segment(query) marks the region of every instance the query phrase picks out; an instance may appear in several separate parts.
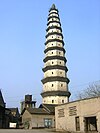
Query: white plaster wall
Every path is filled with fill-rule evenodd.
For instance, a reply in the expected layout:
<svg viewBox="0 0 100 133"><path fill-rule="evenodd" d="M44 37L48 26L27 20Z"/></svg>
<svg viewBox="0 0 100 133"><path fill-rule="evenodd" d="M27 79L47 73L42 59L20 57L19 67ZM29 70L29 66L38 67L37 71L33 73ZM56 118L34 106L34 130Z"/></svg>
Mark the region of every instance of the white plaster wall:
<svg viewBox="0 0 100 133"><path fill-rule="evenodd" d="M54 23L50 23L47 27L48 28L50 26L56 26L60 27L60 24L56 22L52 22Z"/></svg>
<svg viewBox="0 0 100 133"><path fill-rule="evenodd" d="M55 113L56 125L56 129L59 130L63 130L76 131L75 118L77 116L79 116L80 122L80 131L83 132L84 132L84 117L89 117L96 116L97 120L97 128L100 133L100 97L97 98L93 98L85 100L78 101L65 104L66 105L57 106L55 109ZM77 114L72 116L69 115L69 107L74 107L72 106L76 106ZM59 109L61 109L64 108L65 116L65 118L64 116L62 121L62 117L57 116L59 115L58 112L59 114Z"/></svg>
<svg viewBox="0 0 100 133"><path fill-rule="evenodd" d="M62 100L64 100L64 103L67 103L68 102L68 98L65 96L59 96L61 97L57 96L47 96L49 97L44 97L43 100L44 105L45 103L48 104L62 104ZM52 100L54 100L54 103L52 103Z"/></svg>
<svg viewBox="0 0 100 133"><path fill-rule="evenodd" d="M45 47L46 50L48 47L58 46L59 47L63 47L63 44L60 42L59 42L53 41L55 42L49 42Z"/></svg>
<svg viewBox="0 0 100 133"><path fill-rule="evenodd" d="M64 70L58 69L51 69L53 70L49 70L44 73L44 78L48 77L57 76L62 77L66 77L66 72Z"/></svg>
<svg viewBox="0 0 100 133"><path fill-rule="evenodd" d="M58 14L54 13L49 15L50 16L57 16L58 18Z"/></svg>
<svg viewBox="0 0 100 133"><path fill-rule="evenodd" d="M46 33L48 34L49 33L56 32L61 33L61 30L59 29L53 28L55 29L48 29L50 30Z"/></svg>
<svg viewBox="0 0 100 133"><path fill-rule="evenodd" d="M54 82L48 82L43 85L43 92L50 91L54 91L58 90L63 91L67 91L68 90L68 86L66 82L56 81L52 81ZM53 83L53 87L52 85Z"/></svg>
<svg viewBox="0 0 100 133"><path fill-rule="evenodd" d="M60 56L64 56L64 52L60 50L55 50L57 49L53 50L49 50L46 54L45 56L47 57L48 56L56 56L56 55Z"/></svg>
<svg viewBox="0 0 100 133"><path fill-rule="evenodd" d="M50 18L49 21L59 21L59 19L57 18Z"/></svg>
<svg viewBox="0 0 100 133"><path fill-rule="evenodd" d="M50 35L46 38L46 42L47 41L51 39L57 39L62 40L62 36L55 34L54 35Z"/></svg>
<svg viewBox="0 0 100 133"><path fill-rule="evenodd" d="M65 66L65 62L61 60L53 59L55 60L48 60L44 65L44 67L49 66L58 65Z"/></svg>

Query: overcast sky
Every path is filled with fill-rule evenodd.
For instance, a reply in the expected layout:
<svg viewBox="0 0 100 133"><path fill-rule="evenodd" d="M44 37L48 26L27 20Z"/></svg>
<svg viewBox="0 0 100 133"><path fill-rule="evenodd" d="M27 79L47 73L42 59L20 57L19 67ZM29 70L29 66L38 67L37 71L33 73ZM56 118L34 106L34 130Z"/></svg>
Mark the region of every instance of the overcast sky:
<svg viewBox="0 0 100 133"><path fill-rule="evenodd" d="M0 87L2 91L4 99L8 107L15 107L20 106L20 101L24 99L24 94L33 94L33 99L37 99L37 105L40 103L42 99L40 95L42 91L42 86L41 79L43 78L43 74L42 70L44 63L43 63L45 43L45 39L46 31L45 32L47 22L48 12L53 3L55 4L59 11L59 12L64 39L65 45L67 62L66 64L68 68L68 78L70 79L69 88L70 92L72 93L71 100L74 100L78 92L87 87L91 83L100 81L100 0L0 0Z"/></svg>

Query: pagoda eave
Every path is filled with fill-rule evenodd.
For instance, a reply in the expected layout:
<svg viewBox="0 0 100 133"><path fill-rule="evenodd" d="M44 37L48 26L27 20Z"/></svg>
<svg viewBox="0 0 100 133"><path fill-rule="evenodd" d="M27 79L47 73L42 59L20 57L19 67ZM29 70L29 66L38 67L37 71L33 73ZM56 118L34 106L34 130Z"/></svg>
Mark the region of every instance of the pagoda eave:
<svg viewBox="0 0 100 133"><path fill-rule="evenodd" d="M49 33L45 36L46 38L51 35L56 35L54 34L59 35L62 37L63 40L63 36L62 33L56 32L53 32Z"/></svg>
<svg viewBox="0 0 100 133"><path fill-rule="evenodd" d="M59 23L60 25L61 27L61 25L60 21L52 20L53 21L49 21L47 24L47 26L51 23Z"/></svg>
<svg viewBox="0 0 100 133"><path fill-rule="evenodd" d="M42 92L41 95L42 97L53 96L65 96L70 97L71 93L68 91L61 91L57 90L59 91L50 91Z"/></svg>
<svg viewBox="0 0 100 133"><path fill-rule="evenodd" d="M45 55L49 50L59 50L64 52L64 55L66 51L65 50L63 47L59 47L55 46L53 47L49 47L46 49L44 51Z"/></svg>
<svg viewBox="0 0 100 133"><path fill-rule="evenodd" d="M56 29L54 28L61 30L62 33L62 28L57 26L50 26L46 29L47 33L49 29Z"/></svg>
<svg viewBox="0 0 100 133"><path fill-rule="evenodd" d="M67 73L68 69L66 66L54 65L52 66L46 66L46 67L42 69L44 73L45 72L49 70L56 69L65 70Z"/></svg>
<svg viewBox="0 0 100 133"><path fill-rule="evenodd" d="M41 80L42 83L44 84L48 82L58 81L62 82L66 82L67 84L71 81L67 78L65 77L53 76L55 77L51 76L53 77L48 77Z"/></svg>
<svg viewBox="0 0 100 133"><path fill-rule="evenodd" d="M49 16L47 20L49 21L51 18L55 18L59 19L60 22L60 18L57 16Z"/></svg>
<svg viewBox="0 0 100 133"><path fill-rule="evenodd" d="M50 39L45 42L45 46L46 45L50 42L59 42L63 44L64 46L64 41L62 40L60 40L56 38L54 39Z"/></svg>
<svg viewBox="0 0 100 133"><path fill-rule="evenodd" d="M58 55L54 56L50 56L46 57L43 61L44 61L44 63L48 61L48 60L52 60L56 59L64 61L66 63L67 62L66 58L62 56L56 56Z"/></svg>

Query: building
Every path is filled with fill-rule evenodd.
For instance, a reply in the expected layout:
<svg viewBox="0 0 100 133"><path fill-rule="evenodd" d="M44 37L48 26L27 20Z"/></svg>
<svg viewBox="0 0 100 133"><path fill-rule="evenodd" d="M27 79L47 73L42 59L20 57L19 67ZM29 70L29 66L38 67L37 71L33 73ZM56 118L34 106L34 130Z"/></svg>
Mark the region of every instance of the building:
<svg viewBox="0 0 100 133"><path fill-rule="evenodd" d="M1 90L0 91L0 128L1 128L5 129L10 128L10 123L16 123L17 127L18 127L20 120L20 115L18 109L19 108L6 108L6 105L3 98Z"/></svg>
<svg viewBox="0 0 100 133"><path fill-rule="evenodd" d="M67 72L68 70L66 66L66 62L64 44L62 30L59 15L58 9L56 8L54 4L53 4L49 11L49 14L47 19L47 23L45 48L44 53L45 53L44 64L44 68L42 69L44 73L44 77L42 80L43 86L43 90L41 94L41 95L43 99L42 104L37 108L34 106L32 106L33 102L32 101L32 96L25 97L25 101L22 102L22 121L24 128L28 128L30 129L35 128L39 128L52 127L50 128L56 127L57 132L58 131L66 131L79 132L83 133L85 132L87 133L88 131L94 133L98 131L99 133L100 131L100 97L98 97L87 99L79 100L71 102L69 102L69 98L71 94L69 91L68 86L69 80L67 77Z"/></svg>
<svg viewBox="0 0 100 133"><path fill-rule="evenodd" d="M31 102L31 98L29 98L28 102L26 99L25 102L22 102L22 122L24 126L24 128L38 128L51 127L55 127L55 106L57 106L59 104L66 103L69 101L70 93L68 90L68 86L69 80L67 77L67 74L66 74L68 70L66 66L66 62L64 44L63 38L61 25L58 10L54 4L53 4L49 11L47 26L46 33L47 31L46 38L45 47L44 54L45 52L44 65L43 71L44 73L44 77L42 80L43 86L43 90L41 94L43 101L41 105L37 108L32 107Z"/></svg>
<svg viewBox="0 0 100 133"><path fill-rule="evenodd" d="M93 133L98 132L96 131L100 132L100 97L95 97L93 98L85 99L71 102L55 107L55 116L56 126L56 130L65 131L75 131L80 132L78 131L84 132L88 132L88 131Z"/></svg>
<svg viewBox="0 0 100 133"><path fill-rule="evenodd" d="M43 99L43 103L46 104L59 104L66 103L69 101L70 93L68 89L68 86L69 80L67 77L67 72L68 70L66 66L66 62L64 45L62 30L60 21L59 14L58 10L54 4L53 4L49 11L49 13L47 21L47 26L46 33L47 31L46 38L45 47L44 54L45 52L44 65L43 71L44 73L44 78L42 79L43 87L43 91L41 94L41 95Z"/></svg>
<svg viewBox="0 0 100 133"><path fill-rule="evenodd" d="M5 104L2 94L1 89L0 91L0 128L5 128Z"/></svg>
<svg viewBox="0 0 100 133"><path fill-rule="evenodd" d="M30 106L30 103L32 103L32 95L25 95L25 99L27 99L24 101L26 101L29 100L27 104L26 105L26 107L24 103L24 106L22 112L21 110L21 115L22 123L20 127L22 128L29 129L38 128L51 127L55 127L55 116L54 118L55 112L55 105L45 104L40 104L40 105L37 109L36 106ZM25 102L23 102L25 103L27 102Z"/></svg>
<svg viewBox="0 0 100 133"><path fill-rule="evenodd" d="M21 102L21 112L22 112L24 108L35 108L36 104L36 103L37 102L32 100L32 95L28 95L30 94L26 95L25 96L25 100Z"/></svg>
<svg viewBox="0 0 100 133"><path fill-rule="evenodd" d="M10 110L9 116L10 120L9 118L9 128L11 128L10 126L11 124L14 125L11 123L15 123L16 127L14 128L19 128L20 122L20 114L18 108L8 108L9 112Z"/></svg>
<svg viewBox="0 0 100 133"><path fill-rule="evenodd" d="M54 112L55 112L53 107L48 106L41 104L39 108L28 108L23 110L22 115L22 119L23 127L26 129L43 128L51 128L55 127L55 121Z"/></svg>

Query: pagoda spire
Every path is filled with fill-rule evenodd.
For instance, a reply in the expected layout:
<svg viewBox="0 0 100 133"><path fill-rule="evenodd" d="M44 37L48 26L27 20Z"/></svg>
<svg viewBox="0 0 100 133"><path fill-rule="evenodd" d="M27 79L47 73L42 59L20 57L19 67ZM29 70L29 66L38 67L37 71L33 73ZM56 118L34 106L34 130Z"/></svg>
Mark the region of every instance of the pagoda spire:
<svg viewBox="0 0 100 133"><path fill-rule="evenodd" d="M55 3L54 5L53 3L51 9L56 9Z"/></svg>
<svg viewBox="0 0 100 133"><path fill-rule="evenodd" d="M56 4L53 4L49 11L49 13L47 21L46 38L45 47L44 54L45 52L45 57L43 61L44 61L44 68L42 69L44 73L44 78L41 80L43 84L43 90L41 94L43 99L43 103L46 104L58 104L65 103L69 101L70 93L68 90L68 86L69 80L67 77L67 73L68 69L67 70L66 63L67 61L65 56L65 52L66 52L64 48L64 44L62 30L60 20L58 10L55 5Z"/></svg>

